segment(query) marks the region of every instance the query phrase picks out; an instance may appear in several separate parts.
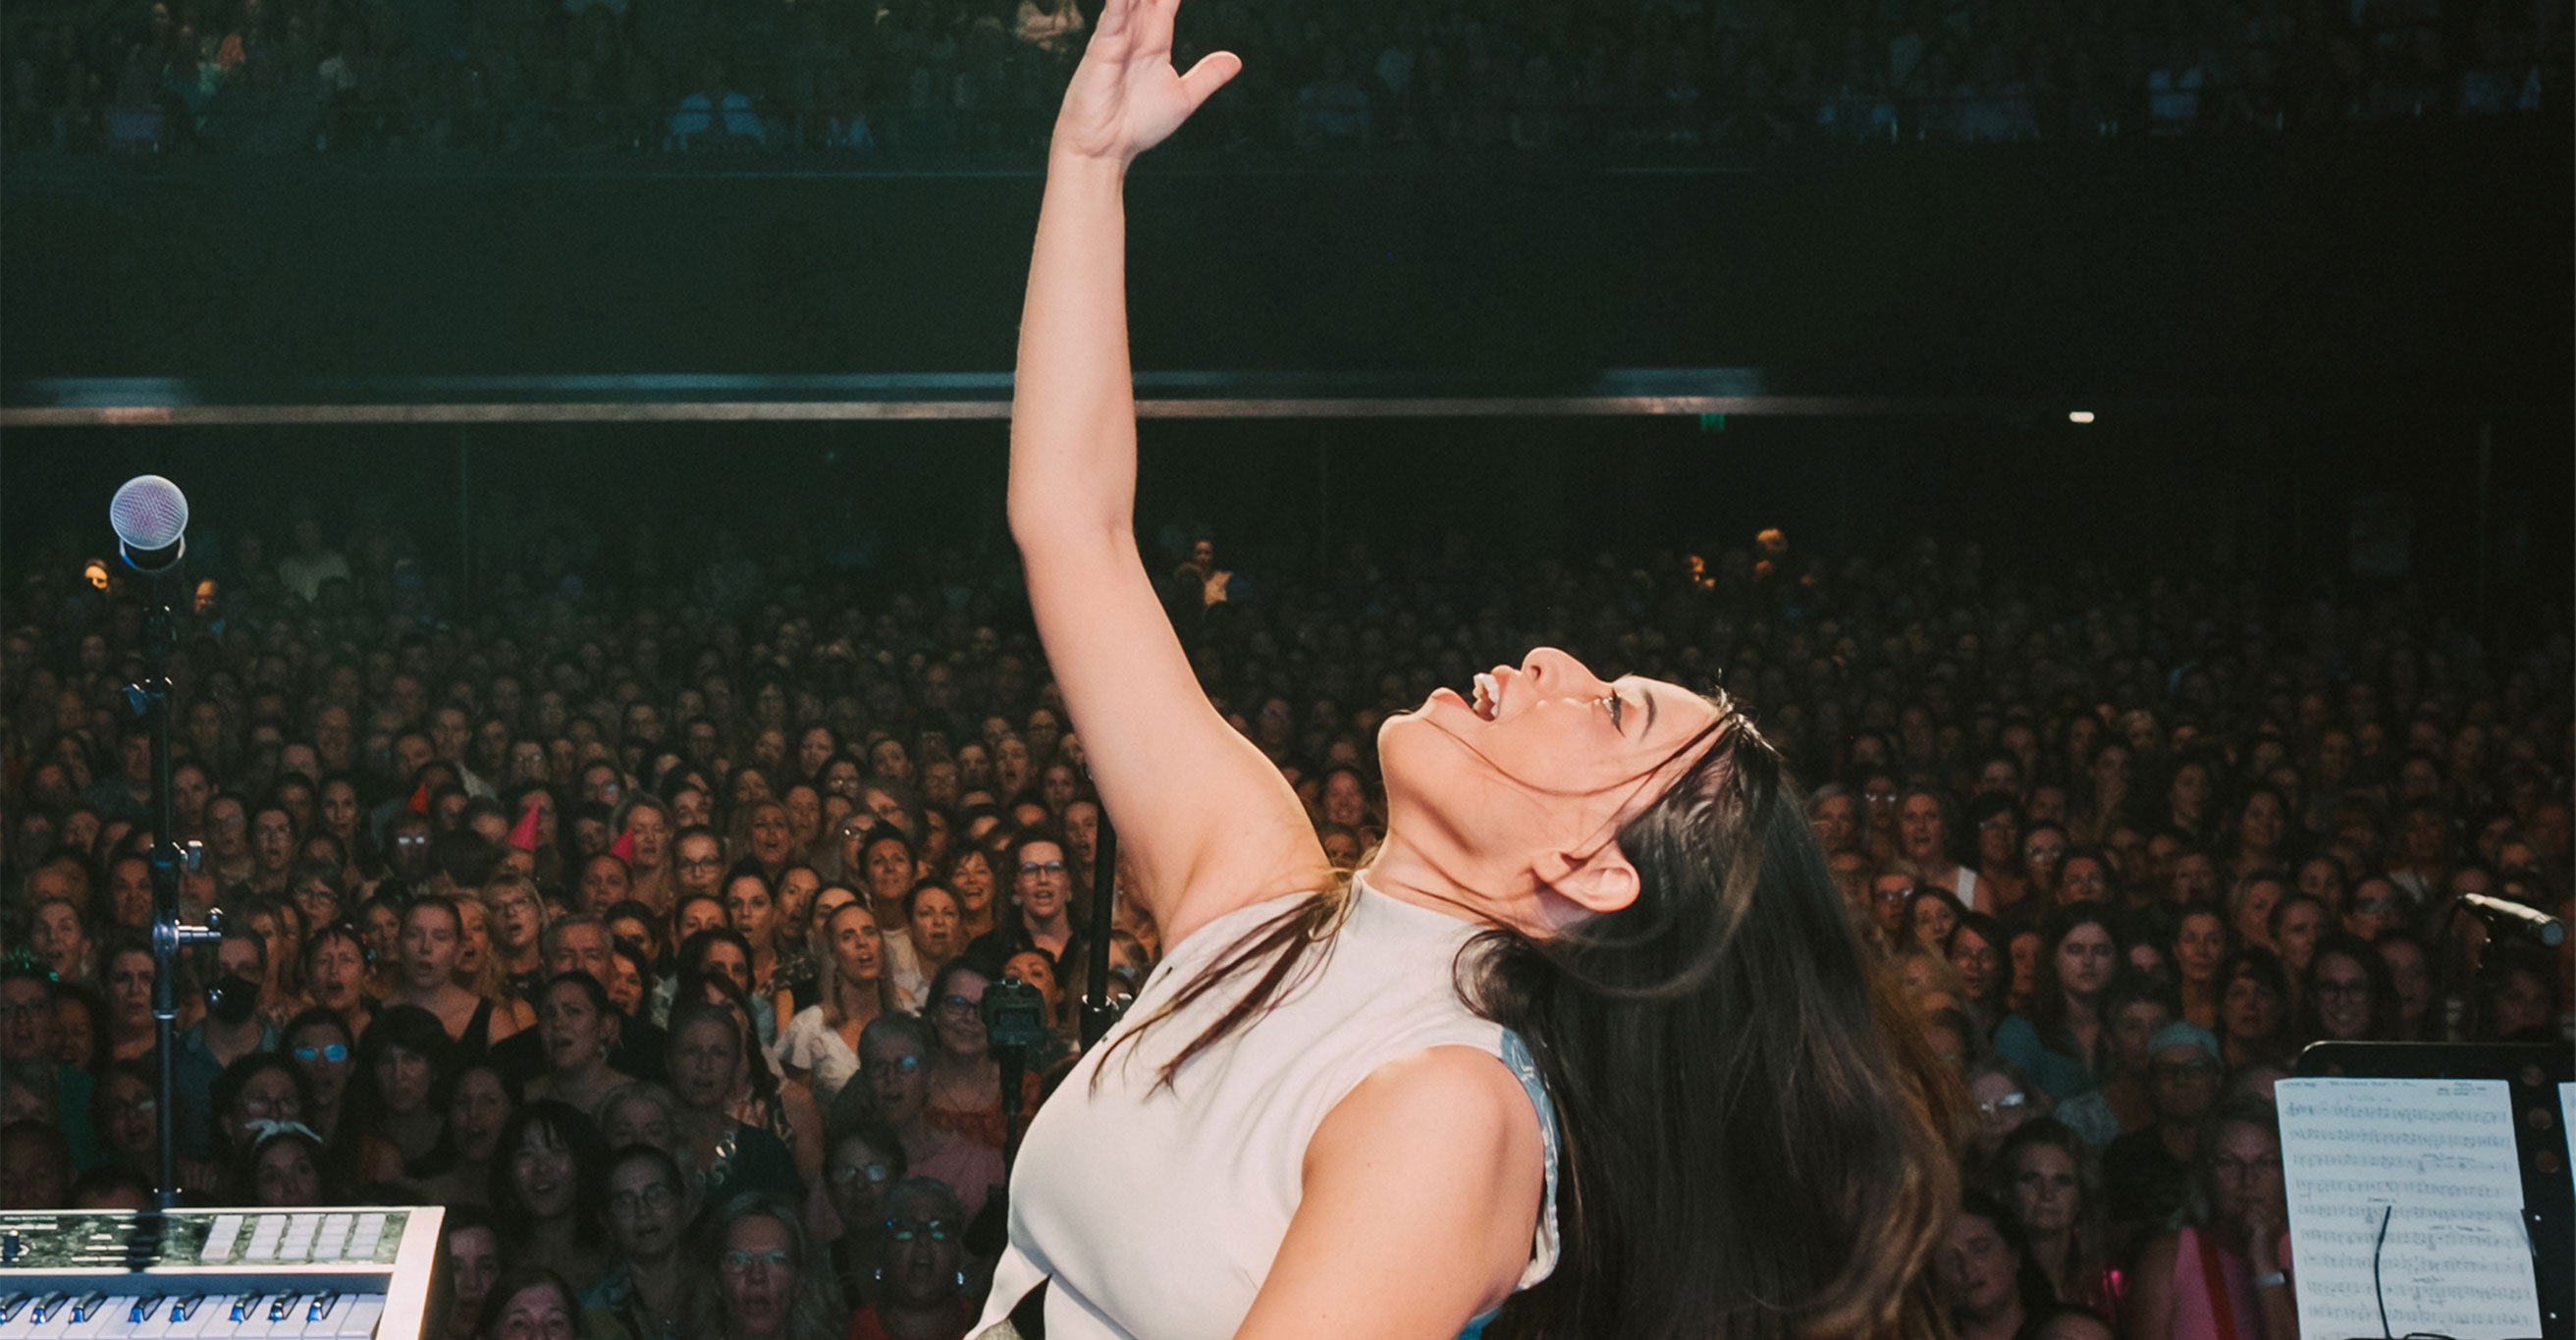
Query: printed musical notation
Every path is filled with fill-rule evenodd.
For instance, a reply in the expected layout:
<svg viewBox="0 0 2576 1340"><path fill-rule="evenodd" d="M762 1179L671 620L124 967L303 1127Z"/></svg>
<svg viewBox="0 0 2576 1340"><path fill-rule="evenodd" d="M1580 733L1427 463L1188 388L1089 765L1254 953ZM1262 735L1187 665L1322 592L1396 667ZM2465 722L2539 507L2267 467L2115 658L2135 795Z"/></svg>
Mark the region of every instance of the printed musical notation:
<svg viewBox="0 0 2576 1340"><path fill-rule="evenodd" d="M2316 1335L2380 1334L2382 1302L2393 1334L2427 1331L2470 1340L2539 1335L2540 1319L2530 1240L2522 1216L2522 1191L2508 1085L2500 1081L2297 1079L2276 1086L2302 1333Z"/></svg>

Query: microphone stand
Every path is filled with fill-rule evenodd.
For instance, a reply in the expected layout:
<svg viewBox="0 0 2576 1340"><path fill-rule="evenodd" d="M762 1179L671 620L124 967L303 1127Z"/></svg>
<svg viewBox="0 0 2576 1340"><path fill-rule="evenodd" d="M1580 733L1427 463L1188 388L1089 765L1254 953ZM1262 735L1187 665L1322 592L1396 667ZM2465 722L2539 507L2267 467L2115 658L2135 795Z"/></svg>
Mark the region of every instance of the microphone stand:
<svg viewBox="0 0 2576 1340"><path fill-rule="evenodd" d="M1117 838L1105 807L1099 807L1090 932L1086 947L1087 986L1079 1024L1081 1047L1087 1052L1123 1014L1123 1007L1109 1003L1106 985L1109 969L1109 944L1113 929L1113 909L1116 887Z"/></svg>
<svg viewBox="0 0 2576 1340"><path fill-rule="evenodd" d="M220 930L185 925L180 921L179 890L183 859L193 867L202 854L194 848L183 854L175 833L167 659L175 640L175 620L165 595L163 571L147 572L153 590L143 629L144 677L125 689L130 709L148 723L153 761L153 844L148 859L153 895L152 949L155 965L153 1005L158 1063L158 1208L165 1211L177 1207L174 1124L176 1091L174 1029L178 1012L176 982L179 953L184 946L218 940ZM220 927L220 913L210 918Z"/></svg>

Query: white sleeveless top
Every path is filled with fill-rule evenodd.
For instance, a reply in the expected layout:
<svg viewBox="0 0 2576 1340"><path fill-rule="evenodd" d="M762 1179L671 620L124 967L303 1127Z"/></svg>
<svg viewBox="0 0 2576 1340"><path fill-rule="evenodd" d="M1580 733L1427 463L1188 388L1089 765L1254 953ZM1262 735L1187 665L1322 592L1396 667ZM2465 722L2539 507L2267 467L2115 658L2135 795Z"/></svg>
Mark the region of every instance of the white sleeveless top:
<svg viewBox="0 0 2576 1340"><path fill-rule="evenodd" d="M1388 1062L1438 1045L1472 1045L1512 1064L1538 1109L1546 1154L1545 1199L1519 1289L1546 1279L1558 1260L1556 1117L1520 1038L1469 1011L1454 989L1453 961L1480 926L1390 898L1355 880L1348 917L1333 938L1308 950L1324 961L1267 1014L1189 1060L1170 1089L1155 1086L1160 1069L1259 978L1251 970L1115 1051L1094 1095L1091 1082L1111 1041L1126 1035L1253 926L1297 904L1303 893L1238 909L1201 927L1153 974L1120 1023L1079 1061L1027 1130L1010 1186L1010 1240L974 1336L1001 1321L1029 1290L1049 1280L1044 1312L1051 1340L1180 1340L1234 1335L1263 1283L1301 1198L1302 1157L1322 1118L1361 1080Z"/></svg>

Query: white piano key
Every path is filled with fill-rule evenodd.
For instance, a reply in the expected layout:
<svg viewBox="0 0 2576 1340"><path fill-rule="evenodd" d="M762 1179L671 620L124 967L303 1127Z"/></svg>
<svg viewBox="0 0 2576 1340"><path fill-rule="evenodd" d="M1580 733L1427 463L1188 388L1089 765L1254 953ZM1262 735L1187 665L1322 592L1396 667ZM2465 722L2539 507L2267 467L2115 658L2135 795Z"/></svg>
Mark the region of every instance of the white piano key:
<svg viewBox="0 0 2576 1340"><path fill-rule="evenodd" d="M339 1321L332 1340L373 1340L376 1328L386 1306L386 1298L381 1295L365 1295L357 1297L353 1305Z"/></svg>
<svg viewBox="0 0 2576 1340"><path fill-rule="evenodd" d="M151 1299L153 1305L145 1310L140 1321L134 1320L134 1313L130 1304L123 1316L128 1329L125 1334L126 1340L165 1340L172 1325L170 1301L165 1297Z"/></svg>
<svg viewBox="0 0 2576 1340"><path fill-rule="evenodd" d="M25 1333L29 1340L60 1340L69 1329L73 1312L73 1304L85 1295L78 1292L65 1291L51 1294L38 1302L43 1314L40 1318L31 1310L28 1328Z"/></svg>
<svg viewBox="0 0 2576 1340"><path fill-rule="evenodd" d="M223 1264L233 1259L240 1246L239 1242L244 1226L244 1217L239 1214L218 1214L212 1222L200 1259L207 1264Z"/></svg>
<svg viewBox="0 0 2576 1340"><path fill-rule="evenodd" d="M98 1340L102 1337L123 1337L130 1328L128 1320L138 1296L132 1293L107 1295L98 1305L87 1310L82 1318L75 1321L66 1333L67 1340Z"/></svg>

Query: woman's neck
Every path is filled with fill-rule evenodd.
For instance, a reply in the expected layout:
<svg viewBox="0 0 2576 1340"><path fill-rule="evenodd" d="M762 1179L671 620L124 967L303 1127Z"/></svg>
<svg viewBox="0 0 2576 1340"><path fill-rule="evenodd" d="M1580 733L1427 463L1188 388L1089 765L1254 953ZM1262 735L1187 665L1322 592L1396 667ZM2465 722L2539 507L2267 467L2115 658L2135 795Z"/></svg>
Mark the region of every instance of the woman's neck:
<svg viewBox="0 0 2576 1340"><path fill-rule="evenodd" d="M2057 1280L2065 1268L2072 1251L2072 1230L2068 1229L2042 1234L2032 1234L2028 1241L2029 1251L2051 1281Z"/></svg>
<svg viewBox="0 0 2576 1340"><path fill-rule="evenodd" d="M424 1108L410 1112L388 1112L382 1120L381 1126L384 1133L408 1159L418 1158L434 1147L444 1125L437 1115Z"/></svg>
<svg viewBox="0 0 2576 1340"><path fill-rule="evenodd" d="M862 1027L879 1016L882 1011L880 995L880 979L859 979L843 976L836 983L837 998L846 1025L853 1022Z"/></svg>
<svg viewBox="0 0 2576 1340"><path fill-rule="evenodd" d="M1968 1314L1961 1317L1961 1334L1964 1340L2010 1340L2019 1333L2026 1318L2019 1297L2011 1295L1993 1311L1983 1314Z"/></svg>

